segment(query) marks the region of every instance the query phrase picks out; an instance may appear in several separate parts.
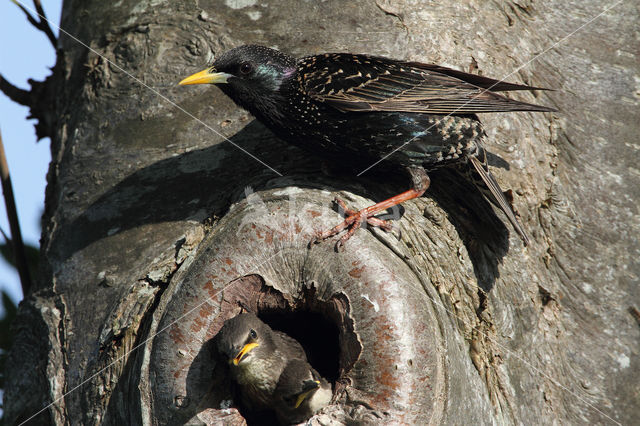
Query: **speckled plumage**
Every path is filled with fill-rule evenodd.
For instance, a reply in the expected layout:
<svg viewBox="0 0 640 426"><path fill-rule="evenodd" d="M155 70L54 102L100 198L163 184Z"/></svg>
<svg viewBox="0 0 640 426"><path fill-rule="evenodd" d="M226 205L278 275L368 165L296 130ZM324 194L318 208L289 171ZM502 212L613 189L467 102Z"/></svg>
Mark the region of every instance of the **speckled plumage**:
<svg viewBox="0 0 640 426"><path fill-rule="evenodd" d="M484 160L483 140L487 137L475 114L487 112L532 111L550 111L554 109L509 99L495 92L536 89L528 86L507 83L434 65L393 60L379 57L341 53L330 53L295 59L275 50L249 45L230 50L216 60L210 71L230 76L220 88L239 105L248 110L280 137L311 152L342 163L358 172L382 160L386 164L411 171L415 183L415 173L424 174L421 187L394 200L400 202L421 195L429 184L425 171L453 164L462 165L489 200L502 209L526 244L527 237ZM352 227L369 220L378 210L374 208L337 231ZM323 234L322 239L336 233L332 232Z"/></svg>

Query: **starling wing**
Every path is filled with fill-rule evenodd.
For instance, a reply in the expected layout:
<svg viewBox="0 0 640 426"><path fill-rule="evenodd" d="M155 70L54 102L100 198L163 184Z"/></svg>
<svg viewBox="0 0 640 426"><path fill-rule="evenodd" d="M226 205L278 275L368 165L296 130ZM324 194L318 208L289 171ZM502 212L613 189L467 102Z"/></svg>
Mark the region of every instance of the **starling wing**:
<svg viewBox="0 0 640 426"><path fill-rule="evenodd" d="M385 111L442 114L468 114L490 112L529 111L553 111L555 109L513 100L491 91L527 90L538 89L530 86L512 84L435 65L396 61L384 58L361 55L334 53L308 57L301 59L298 64L298 78L301 90L306 94L316 100L328 104L341 111Z"/></svg>

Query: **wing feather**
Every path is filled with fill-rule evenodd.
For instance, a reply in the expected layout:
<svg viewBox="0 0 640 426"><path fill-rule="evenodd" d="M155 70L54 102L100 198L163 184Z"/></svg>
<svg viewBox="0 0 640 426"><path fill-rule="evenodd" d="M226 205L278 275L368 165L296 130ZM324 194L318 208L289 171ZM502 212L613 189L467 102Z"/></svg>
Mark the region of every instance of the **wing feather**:
<svg viewBox="0 0 640 426"><path fill-rule="evenodd" d="M387 111L444 114L466 114L486 112L527 111L554 111L554 109L513 100L493 92L489 88L496 91L538 89L530 86L507 83L434 65L411 62L399 62L383 58L348 54L326 54L301 59L298 65L300 78L301 90L316 100L328 104L341 111Z"/></svg>

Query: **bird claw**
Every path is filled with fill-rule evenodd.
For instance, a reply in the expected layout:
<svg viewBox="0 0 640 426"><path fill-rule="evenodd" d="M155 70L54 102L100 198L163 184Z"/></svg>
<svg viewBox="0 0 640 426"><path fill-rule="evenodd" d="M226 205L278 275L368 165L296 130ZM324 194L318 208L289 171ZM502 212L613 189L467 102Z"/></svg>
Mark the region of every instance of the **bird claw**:
<svg viewBox="0 0 640 426"><path fill-rule="evenodd" d="M371 226L380 228L387 232L391 231L394 228L391 222L374 217L374 213L370 213L365 209L358 211L350 209L345 202L338 198L335 198L334 201L339 207L341 213L344 212L345 220L341 223L330 230L316 233L308 245L309 248L329 238L334 236L347 229L346 234L341 237L335 244L335 251L338 252L343 248L345 244L365 222Z"/></svg>
<svg viewBox="0 0 640 426"><path fill-rule="evenodd" d="M347 217L355 215L359 212L349 208L344 201L339 198L335 197L333 201L338 207L339 209L339 213L340 213Z"/></svg>

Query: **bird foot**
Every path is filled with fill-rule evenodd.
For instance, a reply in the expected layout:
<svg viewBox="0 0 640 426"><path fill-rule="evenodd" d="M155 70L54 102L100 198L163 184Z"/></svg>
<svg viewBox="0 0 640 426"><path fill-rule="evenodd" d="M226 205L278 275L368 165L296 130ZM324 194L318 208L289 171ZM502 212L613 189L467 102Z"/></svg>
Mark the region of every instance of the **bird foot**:
<svg viewBox="0 0 640 426"><path fill-rule="evenodd" d="M343 247L346 241L350 239L361 225L366 222L369 226L378 227L386 231L391 231L393 227L391 222L374 217L379 211L370 207L358 211L350 209L342 200L337 198L333 200L345 214L345 219L342 223L327 231L317 233L309 244L309 247L322 241L334 236L347 229L346 234L341 237L336 243L335 248L337 252Z"/></svg>

